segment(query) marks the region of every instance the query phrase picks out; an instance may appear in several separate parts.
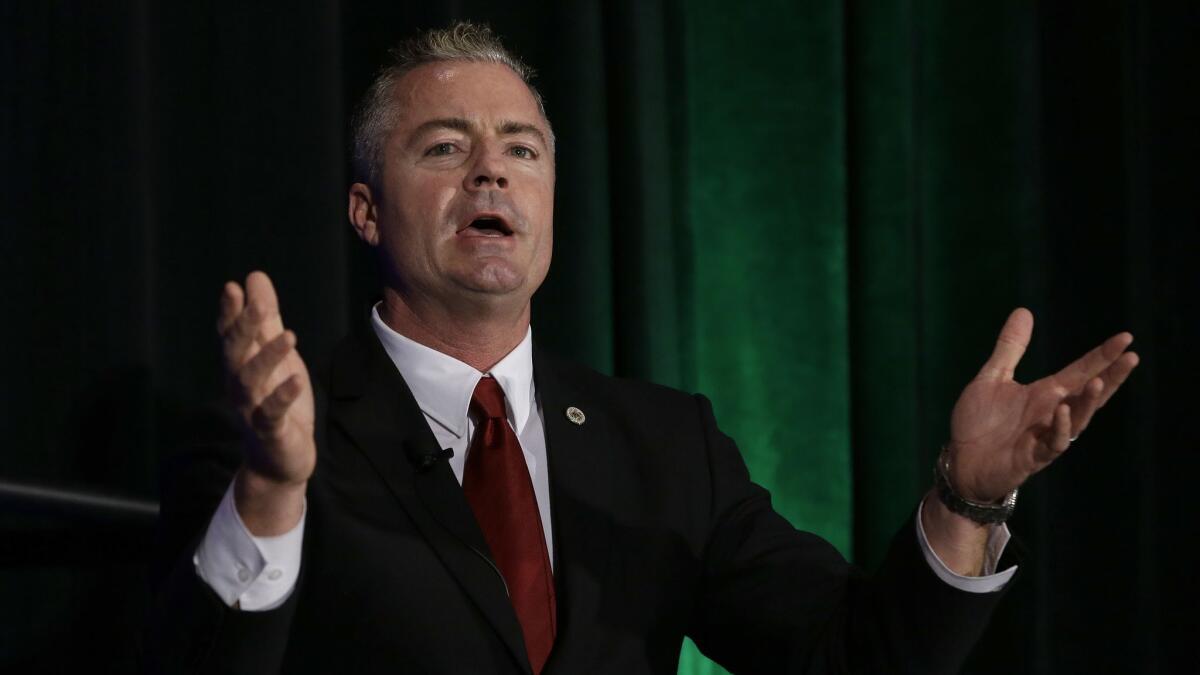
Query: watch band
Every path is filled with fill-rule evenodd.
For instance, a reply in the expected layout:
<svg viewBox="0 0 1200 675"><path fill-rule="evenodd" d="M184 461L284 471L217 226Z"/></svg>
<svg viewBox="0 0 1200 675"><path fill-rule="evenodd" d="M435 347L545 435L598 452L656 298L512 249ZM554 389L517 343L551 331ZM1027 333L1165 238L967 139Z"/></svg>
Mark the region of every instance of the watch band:
<svg viewBox="0 0 1200 675"><path fill-rule="evenodd" d="M1006 522L1015 509L1018 490L1013 488L999 503L984 503L967 499L956 493L949 481L950 458L947 450L944 446L935 464L934 473L936 491L940 500L953 512L981 524L997 524Z"/></svg>

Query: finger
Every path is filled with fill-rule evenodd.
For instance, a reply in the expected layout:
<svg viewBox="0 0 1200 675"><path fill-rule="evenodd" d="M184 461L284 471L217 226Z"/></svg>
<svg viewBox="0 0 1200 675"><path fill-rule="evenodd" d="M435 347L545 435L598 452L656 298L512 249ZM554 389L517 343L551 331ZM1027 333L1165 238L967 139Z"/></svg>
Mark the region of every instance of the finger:
<svg viewBox="0 0 1200 675"><path fill-rule="evenodd" d="M254 429L262 436L270 436L277 435L284 425L289 408L298 398L302 390L302 385L298 375L292 375L272 391L254 410L251 416L251 423Z"/></svg>
<svg viewBox="0 0 1200 675"><path fill-rule="evenodd" d="M1042 459L1048 463L1067 450L1070 444L1071 414L1070 406L1064 403L1056 407L1049 435L1045 442L1050 453L1048 457Z"/></svg>
<svg viewBox="0 0 1200 675"><path fill-rule="evenodd" d="M220 298L217 328L219 335L224 336L231 327L244 307L244 294L240 285L230 280L224 285Z"/></svg>
<svg viewBox="0 0 1200 675"><path fill-rule="evenodd" d="M1104 389L1100 396L1098 407L1107 403L1140 362L1139 356L1134 352L1126 352L1104 371L1101 377L1104 383Z"/></svg>
<svg viewBox="0 0 1200 675"><path fill-rule="evenodd" d="M1071 419L1070 438L1077 438L1087 427L1096 410L1101 406L1100 400L1104 390L1104 381L1098 377L1088 382L1081 395L1068 401L1071 409Z"/></svg>
<svg viewBox="0 0 1200 675"><path fill-rule="evenodd" d="M1061 370L1053 376L1055 383L1071 392L1075 392L1079 390L1090 380L1103 372L1121 357L1123 353L1133 341L1133 336L1126 331L1113 336Z"/></svg>
<svg viewBox="0 0 1200 675"><path fill-rule="evenodd" d="M248 361L238 370L238 381L242 388L242 399L252 405L258 405L260 400L265 396L272 385L271 379L277 368L295 345L295 334L286 330L273 340L266 344Z"/></svg>
<svg viewBox="0 0 1200 675"><path fill-rule="evenodd" d="M227 368L229 372L237 371L256 352L256 337L260 332L261 317L255 304L246 303L228 328L222 336L223 347Z"/></svg>
<svg viewBox="0 0 1200 675"><path fill-rule="evenodd" d="M262 320L260 325L258 338L260 342L265 342L275 339L283 330L283 325L279 310L277 296L271 280L263 271L253 271L246 278L246 293L248 305L253 306Z"/></svg>
<svg viewBox="0 0 1200 675"><path fill-rule="evenodd" d="M979 372L979 376L986 379L1011 380L1016 367L1028 346L1033 326L1033 315L1027 308L1017 308L1009 316L1002 328L992 355Z"/></svg>

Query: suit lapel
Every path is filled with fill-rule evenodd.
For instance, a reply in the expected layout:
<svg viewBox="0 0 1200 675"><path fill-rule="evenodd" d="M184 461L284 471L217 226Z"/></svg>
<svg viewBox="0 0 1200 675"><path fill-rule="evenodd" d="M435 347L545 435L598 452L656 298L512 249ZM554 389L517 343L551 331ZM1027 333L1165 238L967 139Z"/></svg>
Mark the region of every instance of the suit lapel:
<svg viewBox="0 0 1200 675"><path fill-rule="evenodd" d="M555 672L560 664L585 664L595 662L591 652L597 642L591 630L596 625L612 540L613 459L611 429L603 407L595 397L580 392L568 383L545 355L535 349L534 358L535 380L545 422L555 549L555 572L558 606L558 628L555 645L545 670ZM585 419L581 425L571 421L567 412L572 406L583 412Z"/></svg>
<svg viewBox="0 0 1200 675"><path fill-rule="evenodd" d="M332 424L341 428L364 454L462 588L496 630L524 671L530 672L521 630L500 574L491 561L486 543L459 485L446 461L438 461L426 469L421 468L422 460L439 450L436 440L407 385L373 334L359 334L349 339L338 352L333 364L330 412Z"/></svg>

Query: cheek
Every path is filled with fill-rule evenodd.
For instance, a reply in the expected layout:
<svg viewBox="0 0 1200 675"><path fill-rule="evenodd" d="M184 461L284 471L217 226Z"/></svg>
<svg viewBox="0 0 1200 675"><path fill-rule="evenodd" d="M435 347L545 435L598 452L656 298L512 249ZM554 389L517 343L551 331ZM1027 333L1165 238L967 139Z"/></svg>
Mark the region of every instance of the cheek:
<svg viewBox="0 0 1200 675"><path fill-rule="evenodd" d="M435 183L431 181L432 184L428 186L431 208L430 217L436 217L438 225L444 225L451 204L459 193L458 183L446 184L446 181L439 181Z"/></svg>
<svg viewBox="0 0 1200 675"><path fill-rule="evenodd" d="M524 213L533 221L547 231L550 227L553 219L554 201L554 187L552 182L540 181L528 190L527 194L529 198L524 205Z"/></svg>
<svg viewBox="0 0 1200 675"><path fill-rule="evenodd" d="M394 233L392 248L402 255L412 256L423 249L425 255L453 230L453 226L447 223L447 213L458 191L452 186L446 185L445 181L427 180L410 180L403 191L397 191L391 210Z"/></svg>
<svg viewBox="0 0 1200 675"><path fill-rule="evenodd" d="M443 225L450 205L459 191L456 183L450 179L435 177L424 177L408 181L406 188L401 195L399 208L403 209L411 219L423 226L432 228Z"/></svg>
<svg viewBox="0 0 1200 675"><path fill-rule="evenodd" d="M553 215L554 209L553 188L551 187L539 204L540 213L536 215L541 228L540 239L537 250L535 254L538 267L542 268L542 275L549 266L552 254L553 242Z"/></svg>
<svg viewBox="0 0 1200 675"><path fill-rule="evenodd" d="M554 201L553 185L548 190L543 203L543 212L541 216L544 227L545 248L549 249L553 239Z"/></svg>

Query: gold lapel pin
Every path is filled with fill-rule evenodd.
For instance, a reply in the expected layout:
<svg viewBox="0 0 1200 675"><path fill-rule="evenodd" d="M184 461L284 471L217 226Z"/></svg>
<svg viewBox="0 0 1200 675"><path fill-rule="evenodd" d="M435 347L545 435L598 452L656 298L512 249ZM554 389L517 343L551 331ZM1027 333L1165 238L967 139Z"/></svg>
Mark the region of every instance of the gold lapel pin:
<svg viewBox="0 0 1200 675"><path fill-rule="evenodd" d="M566 416L570 421L576 425L580 425L584 424L586 417L582 410L574 406L566 408Z"/></svg>

